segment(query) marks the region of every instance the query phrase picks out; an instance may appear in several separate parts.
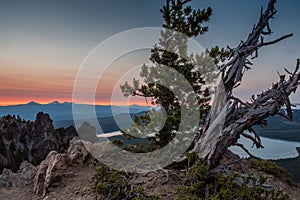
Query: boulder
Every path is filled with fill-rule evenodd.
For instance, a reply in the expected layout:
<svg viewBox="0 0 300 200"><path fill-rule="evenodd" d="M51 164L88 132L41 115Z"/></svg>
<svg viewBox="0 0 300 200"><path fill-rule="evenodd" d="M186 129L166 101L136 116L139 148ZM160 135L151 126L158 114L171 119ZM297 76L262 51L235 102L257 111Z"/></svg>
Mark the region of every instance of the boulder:
<svg viewBox="0 0 300 200"><path fill-rule="evenodd" d="M96 135L96 128L90 125L90 123L86 122L84 122L78 129L78 133L81 139L87 141L92 142L90 143L95 143L99 142L99 140Z"/></svg>
<svg viewBox="0 0 300 200"><path fill-rule="evenodd" d="M48 188L53 187L55 187L59 185L63 177L69 174L67 170L71 164L71 159L69 155L67 154L58 154L54 156L53 160L50 160L52 161L48 163L48 167L47 169L43 187L43 195L44 195L48 192Z"/></svg>
<svg viewBox="0 0 300 200"><path fill-rule="evenodd" d="M29 185L33 183L36 172L36 168L30 163L27 161L25 161L21 163L19 171L17 173L13 173L12 171L8 169L4 169L2 173L2 175L0 175L0 187L8 188L9 187L21 187Z"/></svg>
<svg viewBox="0 0 300 200"><path fill-rule="evenodd" d="M73 137L73 138L70 142L68 150L68 153L70 156L73 164L92 164L94 159L93 155L89 152L79 137Z"/></svg>
<svg viewBox="0 0 300 200"><path fill-rule="evenodd" d="M84 164L88 165L93 163L93 156L87 150L83 144L78 137L74 137L70 142L69 148L67 153L60 154L54 151L50 152L46 159L38 166L37 172L35 176L34 188L34 192L38 195L46 195L50 187L58 187L61 182L63 177L69 176L73 176L72 170L70 170L70 166L75 165L80 165Z"/></svg>
<svg viewBox="0 0 300 200"><path fill-rule="evenodd" d="M12 186L13 184L14 179L15 181L15 176L12 172L12 171L8 169L4 169L0 177L0 187L2 187L7 188Z"/></svg>
<svg viewBox="0 0 300 200"><path fill-rule="evenodd" d="M20 186L18 187L30 185L34 183L34 179L37 171L36 167L32 165L32 164L27 161L23 161L20 166L18 173L17 172L18 182L17 181L16 186Z"/></svg>
<svg viewBox="0 0 300 200"><path fill-rule="evenodd" d="M38 195L44 194L43 193L45 180L47 172L48 167L50 163L54 161L56 154L57 156L57 152L53 151L51 151L48 155L45 160L41 162L41 163L37 168L37 172L35 176L34 185L34 192Z"/></svg>
<svg viewBox="0 0 300 200"><path fill-rule="evenodd" d="M58 154L57 152L53 151L51 152L50 152L46 159L38 166L38 169L35 178L34 186L34 190L35 194L40 195L45 195L50 187L58 186L62 178L67 172L68 171L66 171L71 164L71 159L69 155L67 154Z"/></svg>

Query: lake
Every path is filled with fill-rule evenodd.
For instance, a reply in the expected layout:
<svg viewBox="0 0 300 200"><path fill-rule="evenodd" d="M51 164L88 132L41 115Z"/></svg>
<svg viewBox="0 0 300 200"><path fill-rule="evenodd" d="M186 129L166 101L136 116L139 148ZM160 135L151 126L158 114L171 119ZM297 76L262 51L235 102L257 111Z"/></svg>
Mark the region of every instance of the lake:
<svg viewBox="0 0 300 200"><path fill-rule="evenodd" d="M252 146L252 142L248 139L243 138L245 137L241 137L239 141L239 143L241 143L255 156L265 159L270 159L274 160L278 159L293 158L298 156L297 152L296 147L300 147L300 142L295 142L282 140L272 139L261 137L262 143L264 147L263 149L256 149L255 147L251 148ZM229 149L241 157L250 157L239 147L234 146Z"/></svg>
<svg viewBox="0 0 300 200"><path fill-rule="evenodd" d="M261 137L262 143L264 147L263 149L256 149L255 147L251 148L252 147L252 143L249 139L245 139L243 136L239 141L239 143L241 143L254 155L261 158L274 160L278 159L293 158L298 156L298 151L297 153L296 147L300 147L300 142L286 141L284 140L272 139ZM239 147L231 147L230 150L241 157L250 157ZM98 135L98 137L113 137L121 135L121 131L116 131L118 132L109 133Z"/></svg>

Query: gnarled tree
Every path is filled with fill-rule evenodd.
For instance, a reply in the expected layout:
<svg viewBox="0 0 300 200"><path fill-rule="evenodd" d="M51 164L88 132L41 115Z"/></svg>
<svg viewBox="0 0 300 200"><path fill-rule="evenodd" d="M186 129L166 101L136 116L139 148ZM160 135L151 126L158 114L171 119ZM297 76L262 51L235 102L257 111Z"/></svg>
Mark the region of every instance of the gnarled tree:
<svg viewBox="0 0 300 200"><path fill-rule="evenodd" d="M280 75L280 80L265 91L257 95L253 95L250 102L245 102L238 98L233 96L234 90L239 86L246 71L250 69L253 64L250 60L258 57L258 50L263 47L274 44L292 36L292 33L271 41L265 42L265 37L272 34L269 22L277 12L275 8L276 0L269 0L267 8L261 11L261 15L259 21L253 28L247 39L243 41L235 48L228 47L228 50L214 48L208 53L214 58L216 63L222 63L219 68L223 84L219 85L216 91L215 100L209 115L203 122L205 124L199 124L199 136L195 141L195 145L191 152L196 152L203 158L208 159L210 164L210 168L214 168L218 166L222 157L229 147L236 145L240 147L253 157L254 157L242 144L238 143L239 137L244 137L252 141L257 148L263 147L260 137L252 127L256 125L265 125L268 117L274 115L280 115L292 121L292 116L291 103L288 97L296 90L300 80L299 59L297 62L296 68L293 73L286 70L289 77L287 79L285 75ZM162 38L159 45L153 48L150 60L158 66L166 65L176 70L185 76L192 86L198 98L199 109L206 112L199 114L202 118L206 113L208 106L209 95L204 87L205 83L203 76L194 70L196 57L190 56L190 60L184 59L173 52L179 52L180 55L187 55L187 48L177 48L176 43L172 43L173 35L169 35L168 32L162 32ZM161 105L168 113L168 119L167 124L164 128L158 135L160 139L160 145L163 146L172 139L172 130L178 128L179 116L179 101L170 90L162 86L154 84L151 81L157 72L144 65L141 75L146 81L145 85L140 86L137 80L133 80L133 87L126 83L121 87L125 95L142 96L152 98L152 103ZM165 5L161 11L165 21L164 27L173 30L180 32L190 37L201 35L207 31L207 27L201 25L208 21L212 9L194 10L189 6L184 5L192 0L167 0ZM173 46L172 53L163 48L169 45ZM201 56L197 55L199 60L206 57ZM286 108L286 113L281 109ZM143 118L147 123L148 118Z"/></svg>
<svg viewBox="0 0 300 200"><path fill-rule="evenodd" d="M211 126L215 126L214 120L218 120L212 112L206 126L201 130L201 137L199 138L193 151L199 153L200 157L207 158L210 162L210 169L218 166L223 155L229 147L235 145L240 147L244 150L252 157L254 157L242 144L238 143L238 139L242 136L252 141L257 148L264 148L259 135L252 127L255 125L266 125L266 120L269 116L278 115L283 116L289 120L293 120L292 115L291 103L289 97L296 90L300 80L299 59L294 72L285 71L290 75L286 80L285 75L280 75L280 80L271 86L271 88L257 95L252 96L251 102L245 102L233 96L233 92L241 83L245 71L249 70L252 64L249 57L253 59L257 57L259 48L273 44L292 36L292 34L286 35L273 41L267 42L264 41L264 36L271 34L269 22L277 12L275 8L276 0L270 0L265 11L262 9L260 18L258 23L254 25L253 30L246 40L241 42L238 47L232 49L228 47L230 54L228 61L220 67L226 96L225 102L220 101L215 103L215 106L220 109L220 106L225 105L223 115L225 119L223 128L219 131L211 132L215 129ZM208 145L205 141L213 141L209 146L213 148L205 149ZM286 113L281 109L286 108ZM214 140L208 140L208 138L214 138Z"/></svg>

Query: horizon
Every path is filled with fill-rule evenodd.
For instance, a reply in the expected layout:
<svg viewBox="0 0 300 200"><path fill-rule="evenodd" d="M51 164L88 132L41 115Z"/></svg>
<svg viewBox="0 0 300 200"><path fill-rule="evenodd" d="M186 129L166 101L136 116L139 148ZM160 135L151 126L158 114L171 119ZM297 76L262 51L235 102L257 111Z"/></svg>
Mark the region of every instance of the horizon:
<svg viewBox="0 0 300 200"><path fill-rule="evenodd" d="M131 104L105 104L93 103L93 104L86 102L82 102L78 103L70 101L63 101L53 100L55 101L45 102L30 101L24 102L4 105L0 104L0 107L16 106L32 104L45 105L50 105L54 103L60 104L71 104L84 105L101 106L113 106L128 107L133 106L150 107L155 107L159 105L153 105L145 103L146 104L139 104L135 103ZM300 110L300 103L295 103L296 106L291 108L294 110ZM286 108L281 108L284 109Z"/></svg>
<svg viewBox="0 0 300 200"><path fill-rule="evenodd" d="M7 104L0 104L0 107L13 106L26 105L31 104L46 105L50 105L54 103L61 104L69 104L86 105L104 106L125 106L123 107L130 106L136 106L149 107L154 105L144 104L139 104L135 103L131 104L110 104L94 103L82 102L78 103L70 101L60 101L54 100L56 101L44 102L33 101L19 102L14 102Z"/></svg>

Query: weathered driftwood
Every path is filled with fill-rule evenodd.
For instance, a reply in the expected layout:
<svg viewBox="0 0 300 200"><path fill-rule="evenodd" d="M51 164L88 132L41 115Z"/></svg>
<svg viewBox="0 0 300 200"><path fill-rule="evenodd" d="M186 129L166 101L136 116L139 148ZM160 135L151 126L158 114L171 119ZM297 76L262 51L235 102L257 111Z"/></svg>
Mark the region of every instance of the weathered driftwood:
<svg viewBox="0 0 300 200"><path fill-rule="evenodd" d="M238 47L232 49L228 47L230 51L230 56L227 63L220 68L224 85L220 87L216 95L218 100L214 105L214 110L208 119L207 123L201 131L200 137L197 142L193 151L199 153L200 157L207 158L210 162L211 168L217 167L223 155L229 147L235 145L240 147L246 151L250 156L254 157L243 145L238 143L238 139L242 136L252 141L257 148L263 148L260 136L251 128L255 125L265 125L267 117L271 115L280 115L292 121L292 111L289 96L296 90L300 80L299 60L298 59L295 71L292 73L286 70L289 76L288 80L284 75L280 75L280 80L276 83L272 85L270 89L256 96L252 96L251 102L244 102L238 98L232 95L235 88L239 86L242 80L245 71L249 69L252 64L249 59L251 55L253 59L258 56L258 48L265 46L270 45L292 36L292 33L270 42L264 42L264 35L271 35L271 30L268 22L276 13L275 6L276 0L270 0L267 8L263 13L262 9L260 20L256 26L255 24L252 32L245 42L241 42ZM220 130L220 123L222 123L222 116L224 116L224 124ZM281 109L284 107L286 108L286 113Z"/></svg>

